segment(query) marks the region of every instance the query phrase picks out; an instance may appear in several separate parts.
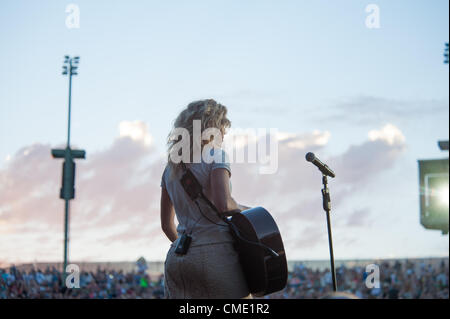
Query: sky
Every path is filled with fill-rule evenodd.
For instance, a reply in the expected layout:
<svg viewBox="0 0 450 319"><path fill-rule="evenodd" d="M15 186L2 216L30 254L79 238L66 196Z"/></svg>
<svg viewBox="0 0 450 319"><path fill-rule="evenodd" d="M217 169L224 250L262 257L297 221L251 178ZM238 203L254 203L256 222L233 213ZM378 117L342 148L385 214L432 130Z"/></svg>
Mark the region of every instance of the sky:
<svg viewBox="0 0 450 319"><path fill-rule="evenodd" d="M59 197L62 161L50 157L51 148L64 148L67 138L68 78L61 75L64 55L80 56L79 75L73 78L71 147L86 150L86 160L77 160L75 200L71 201L70 234L70 259L81 261L111 261L134 260L142 256L149 260L163 260L170 244L160 229L159 214L160 178L164 167L166 138L177 114L193 100L212 98L227 106L233 128L276 128L278 132L278 171L274 174L260 175L253 164L232 164L232 195L237 201L250 206L264 206L274 216L281 231L288 260L329 259L325 214L322 209L321 174L303 158L311 150L337 173L329 182L332 204L331 216L335 259L349 259L448 256L449 239L440 232L424 229L419 222L418 159L447 158L449 154L438 149L437 140L449 140L449 87L448 64L443 63L444 44L449 38L449 4L447 0L349 1L78 1L6 1L0 5L0 262L60 261L63 255L64 203ZM376 4L379 10L379 28L367 28L368 4ZM79 26L69 29L67 22L73 13L65 11L70 3L79 8Z"/></svg>

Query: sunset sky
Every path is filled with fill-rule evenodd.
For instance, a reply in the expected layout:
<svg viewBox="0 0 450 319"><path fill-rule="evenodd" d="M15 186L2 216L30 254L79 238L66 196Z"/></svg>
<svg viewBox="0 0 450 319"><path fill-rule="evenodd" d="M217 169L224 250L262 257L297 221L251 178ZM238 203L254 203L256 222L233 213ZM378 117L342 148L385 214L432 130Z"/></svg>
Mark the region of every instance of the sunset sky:
<svg viewBox="0 0 450 319"><path fill-rule="evenodd" d="M348 1L132 1L7 1L0 2L0 230L0 262L60 261L63 255L64 203L59 197L62 161L51 158L50 150L66 144L68 79L61 75L64 54L80 55L79 75L73 78L72 119L72 148L86 149L86 160L77 160L75 200L71 202L70 235L70 259L80 261L111 261L134 260L142 256L150 260L163 260L170 243L160 229L159 214L160 179L165 162L165 140L175 117L191 101L210 97L227 106L233 129L274 128L278 130L278 171L274 174L260 175L255 164L232 164L232 195L237 201L249 206L263 206L272 213L282 233L288 260L329 258L325 213L322 209L321 174L303 158L311 150L336 172L336 178L329 180L332 203L332 221L335 259L348 259L448 256L449 236L422 228L419 221L418 159L447 158L449 153L438 150L437 140L449 140L449 65L443 63L444 44L449 40L449 4L448 0ZM371 3L379 6L380 28L366 28L366 6ZM72 2L80 9L80 28L67 28L66 6Z"/></svg>

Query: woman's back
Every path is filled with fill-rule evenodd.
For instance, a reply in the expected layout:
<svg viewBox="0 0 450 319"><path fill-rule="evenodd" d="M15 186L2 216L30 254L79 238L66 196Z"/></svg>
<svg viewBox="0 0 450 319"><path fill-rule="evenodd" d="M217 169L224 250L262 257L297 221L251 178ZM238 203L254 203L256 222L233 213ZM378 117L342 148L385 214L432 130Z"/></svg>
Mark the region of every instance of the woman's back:
<svg viewBox="0 0 450 319"><path fill-rule="evenodd" d="M178 234L189 233L192 238L191 247L204 244L228 242L232 242L233 240L227 226L207 204L202 199L198 200L199 207L190 199L180 182L183 172L181 166L174 171L173 166L167 165L162 177L161 186L166 189L173 205L179 223L177 229ZM214 169L223 168L227 170L231 173L230 165L227 160L226 154L220 149L215 149L216 155L210 160L204 161L203 158L201 163L185 163L186 167L191 171L202 186L204 194L208 197L211 192L210 175ZM175 246L178 243L174 242ZM202 213L206 216L205 218Z"/></svg>

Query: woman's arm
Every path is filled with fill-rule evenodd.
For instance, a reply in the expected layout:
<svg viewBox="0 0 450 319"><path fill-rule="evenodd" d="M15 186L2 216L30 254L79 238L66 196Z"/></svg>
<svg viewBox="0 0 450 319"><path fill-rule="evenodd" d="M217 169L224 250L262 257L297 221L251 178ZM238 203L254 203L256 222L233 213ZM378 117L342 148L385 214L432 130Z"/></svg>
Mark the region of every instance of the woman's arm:
<svg viewBox="0 0 450 319"><path fill-rule="evenodd" d="M174 220L175 213L174 208L167 191L163 186L161 189L161 199L160 203L161 217L161 227L163 231L171 242L174 242L178 236L175 225Z"/></svg>
<svg viewBox="0 0 450 319"><path fill-rule="evenodd" d="M229 184L229 180L230 176L228 171L224 168L217 168L212 171L210 176L211 180L211 199L213 203L220 212L225 212L237 209L241 211L250 208L239 204L231 197L231 194Z"/></svg>

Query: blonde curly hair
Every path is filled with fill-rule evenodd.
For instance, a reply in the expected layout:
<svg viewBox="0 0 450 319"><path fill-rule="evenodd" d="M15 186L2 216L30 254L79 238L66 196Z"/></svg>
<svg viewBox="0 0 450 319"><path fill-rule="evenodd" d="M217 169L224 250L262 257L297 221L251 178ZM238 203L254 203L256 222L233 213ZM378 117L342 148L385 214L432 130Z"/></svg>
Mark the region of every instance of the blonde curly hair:
<svg viewBox="0 0 450 319"><path fill-rule="evenodd" d="M178 115L174 122L173 127L167 138L168 165L175 169L171 170L175 172L179 164L180 163L174 163L171 159L171 153L175 144L177 144L180 140L179 134L174 134L174 131L179 128L184 128L189 132L190 142L190 151L189 158L192 163L193 159L193 149L198 141L193 140L194 132L194 120L201 120L201 135L207 128L216 128L220 130L224 133L227 128L231 127L231 122L227 117L227 110L226 106L219 104L213 99L207 99L192 102ZM210 141L201 141L200 149L203 150L203 146Z"/></svg>

